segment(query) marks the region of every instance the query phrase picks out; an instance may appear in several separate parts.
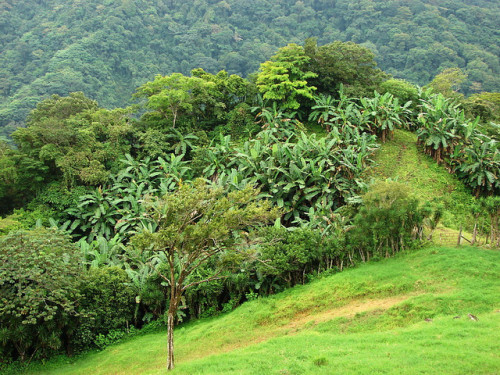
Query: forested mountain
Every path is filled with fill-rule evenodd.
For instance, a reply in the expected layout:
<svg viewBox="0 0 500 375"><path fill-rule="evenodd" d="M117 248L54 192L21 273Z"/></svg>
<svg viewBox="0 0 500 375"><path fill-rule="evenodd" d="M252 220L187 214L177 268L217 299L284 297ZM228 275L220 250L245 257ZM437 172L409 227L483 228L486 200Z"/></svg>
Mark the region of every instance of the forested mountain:
<svg viewBox="0 0 500 375"><path fill-rule="evenodd" d="M318 37L318 46L338 40L355 42L370 48L375 54L380 67L391 75L424 85L445 68L460 67L468 76L460 89L466 94L482 91L500 91L499 36L500 2L484 0L394 0L390 1L372 0L257 0L253 1L237 0L121 0L2 0L0 4L0 122L6 135L25 120L26 115L42 98L52 94L66 95L74 91L82 91L105 107L124 106L135 88L159 74L178 72L186 74L192 69L200 67L213 74L221 69L245 76L253 72L281 46L291 42L302 44L307 37Z"/></svg>

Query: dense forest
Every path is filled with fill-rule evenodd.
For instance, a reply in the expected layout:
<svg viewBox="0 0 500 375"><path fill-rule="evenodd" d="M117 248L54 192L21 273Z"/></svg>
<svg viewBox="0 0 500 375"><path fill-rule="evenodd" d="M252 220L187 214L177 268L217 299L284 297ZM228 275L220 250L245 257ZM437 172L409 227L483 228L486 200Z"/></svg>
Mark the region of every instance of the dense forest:
<svg viewBox="0 0 500 375"><path fill-rule="evenodd" d="M320 0L286 1L259 0L250 2L241 0L213 1L199 1L158 0L152 1L52 0L24 1L2 0L0 6L0 122L4 135L8 135L18 126L24 124L26 115L42 99L54 93L65 97L70 92L81 91L107 108L123 106L128 102L134 89L157 74L188 73L196 67L213 74L223 70L245 77L252 73L280 47L291 42L302 44L308 37L316 37L320 46L336 41L352 41L371 49L381 69L397 78L403 78L415 84L425 85L445 69L458 67L467 75L458 90L467 95L483 91L496 92L500 90L499 35L500 4L496 1L477 0L467 1L392 0L324 1Z"/></svg>

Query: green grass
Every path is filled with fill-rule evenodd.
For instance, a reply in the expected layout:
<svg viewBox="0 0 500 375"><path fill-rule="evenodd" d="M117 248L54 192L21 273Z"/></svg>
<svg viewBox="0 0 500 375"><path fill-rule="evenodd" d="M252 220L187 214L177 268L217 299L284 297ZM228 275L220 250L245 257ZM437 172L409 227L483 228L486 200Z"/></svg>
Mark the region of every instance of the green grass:
<svg viewBox="0 0 500 375"><path fill-rule="evenodd" d="M362 374L366 373L395 374L500 374L500 315L497 311L500 307L500 252L469 247L455 248L443 248L435 247L404 254L319 279L307 285L296 287L274 296L246 303L232 312L217 318L196 321L177 328L175 334L177 368L171 374ZM134 338L98 353L88 354L72 360L55 360L44 366L38 365L27 373L34 374L163 374L166 360L166 334L162 332ZM480 321L470 320L466 314L475 314Z"/></svg>
<svg viewBox="0 0 500 375"><path fill-rule="evenodd" d="M472 195L455 175L449 173L443 166L439 166L433 159L419 151L416 146L417 136L413 133L401 130L395 130L393 139L386 142L377 152L374 159L376 164L374 168L368 171L366 177L381 180L391 179L407 184L411 192L422 202L435 201L444 203L448 211L443 218L444 225L456 228L459 219L468 213L468 207L473 201Z"/></svg>

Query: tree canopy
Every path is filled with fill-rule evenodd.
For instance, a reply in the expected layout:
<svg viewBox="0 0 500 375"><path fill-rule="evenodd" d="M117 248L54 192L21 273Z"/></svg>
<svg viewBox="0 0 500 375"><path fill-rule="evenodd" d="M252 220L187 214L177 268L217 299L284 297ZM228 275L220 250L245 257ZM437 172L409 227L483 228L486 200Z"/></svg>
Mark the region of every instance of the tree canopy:
<svg viewBox="0 0 500 375"><path fill-rule="evenodd" d="M257 86L265 99L277 102L282 109L286 110L288 109L295 110L299 109L300 105L299 98L305 98L312 99L316 87L309 85L308 81L317 76L314 72L305 71L309 57L305 55L304 48L293 43L279 49L278 53L271 58L271 60L262 63L257 78Z"/></svg>

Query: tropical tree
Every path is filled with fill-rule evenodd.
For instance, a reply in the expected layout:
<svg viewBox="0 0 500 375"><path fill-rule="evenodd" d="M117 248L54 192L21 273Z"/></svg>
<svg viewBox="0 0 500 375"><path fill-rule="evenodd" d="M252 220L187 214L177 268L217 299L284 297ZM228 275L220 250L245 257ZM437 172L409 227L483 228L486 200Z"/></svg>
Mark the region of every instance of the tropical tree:
<svg viewBox="0 0 500 375"><path fill-rule="evenodd" d="M256 200L259 191L250 187L225 194L222 188L213 188L199 178L192 185L184 184L175 192L149 201L147 214L158 224L158 230L154 232L145 231L135 236L133 242L137 247L154 253L150 263L167 284L170 297L168 315L168 352L167 369L174 369L174 343L173 330L175 317L185 291L194 286L224 277L222 263L217 257L234 249L235 241L232 233L237 230L246 229L252 226L265 224L277 216L277 209L271 209L268 202ZM197 270L208 262L214 262L217 266L215 271L203 279L196 279L194 276Z"/></svg>
<svg viewBox="0 0 500 375"><path fill-rule="evenodd" d="M485 137L475 139L468 147L465 147L464 152L455 155L458 164L457 171L458 176L462 178L466 184L472 188L476 196L494 194L500 194L500 153L499 142Z"/></svg>
<svg viewBox="0 0 500 375"><path fill-rule="evenodd" d="M309 116L309 120L316 121L326 128L327 132L329 132L335 127L341 132L342 132L349 128L359 127L363 125L360 121L362 117L359 104L357 102L354 98L350 98L345 94L343 84L340 84L338 90L339 99L337 100L333 97L329 95L320 95L315 97L315 103ZM366 130L364 128L359 129Z"/></svg>
<svg viewBox="0 0 500 375"><path fill-rule="evenodd" d="M189 151L195 148L193 142L199 139L195 134L185 134L181 132L174 128L172 128L170 133L166 136L172 143L170 150L173 151L177 155L187 155Z"/></svg>
<svg viewBox="0 0 500 375"><path fill-rule="evenodd" d="M276 101L283 110L291 109L296 110L300 108L299 98L305 98L312 99L315 87L308 84L309 79L316 77L315 73L305 70L305 66L309 60L304 51L303 47L293 43L279 49L278 53L272 57L270 61L262 62L257 78L257 87L262 94L264 99Z"/></svg>
<svg viewBox="0 0 500 375"><path fill-rule="evenodd" d="M464 113L460 110L459 105L456 101L445 97L441 94L436 95L432 95L427 99L421 100L420 109L420 113L417 118L420 126L417 131L418 143L424 146L424 151L432 157L439 163L444 163L446 158L451 154L459 143L462 136L469 137L474 130L475 125L468 126Z"/></svg>
<svg viewBox="0 0 500 375"><path fill-rule="evenodd" d="M179 116L184 114L189 113L193 110L194 100L193 91L202 89L214 86L214 84L197 77L189 77L179 73L174 73L169 76L165 76L157 75L153 81L148 82L137 89L133 97L140 98L142 97L147 98L147 107L157 112L162 117L172 121L171 126L174 129Z"/></svg>
<svg viewBox="0 0 500 375"><path fill-rule="evenodd" d="M306 69L314 73L314 77L311 77L310 83L316 87L320 93L337 97L341 84L347 94L352 97L361 97L371 95L378 86L387 76L385 73L376 67L375 54L367 48L358 44L351 42L343 42L337 41L318 47L316 38L310 38L306 40L304 48L306 54L309 59L306 65Z"/></svg>
<svg viewBox="0 0 500 375"><path fill-rule="evenodd" d="M460 68L449 68L444 70L440 73L429 83L428 87L432 88L434 92L443 94L444 96L452 98L461 98L464 96L458 92L462 84L467 78L467 74L463 72Z"/></svg>

